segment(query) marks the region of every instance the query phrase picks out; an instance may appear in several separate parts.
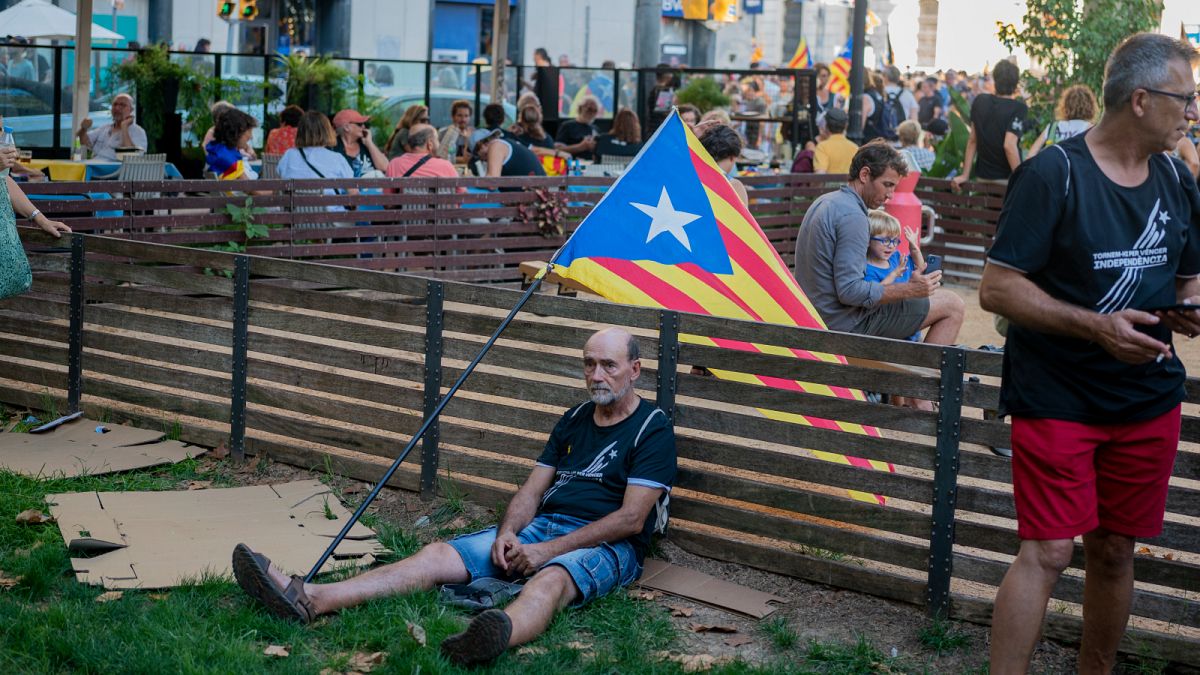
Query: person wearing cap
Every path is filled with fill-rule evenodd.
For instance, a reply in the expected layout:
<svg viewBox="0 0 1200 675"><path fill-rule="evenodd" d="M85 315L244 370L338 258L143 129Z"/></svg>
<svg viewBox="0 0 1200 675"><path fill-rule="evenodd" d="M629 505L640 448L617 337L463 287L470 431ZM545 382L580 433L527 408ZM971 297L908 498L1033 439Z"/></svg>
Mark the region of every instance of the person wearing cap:
<svg viewBox="0 0 1200 675"><path fill-rule="evenodd" d="M830 136L819 142L816 146L813 159L814 173L823 173L844 174L849 172L853 158L858 150L858 146L847 138L845 134L849 119L847 113L839 108L829 108L824 115L824 125Z"/></svg>
<svg viewBox="0 0 1200 675"><path fill-rule="evenodd" d="M387 157L374 143L368 124L370 118L352 109L343 109L334 116L333 123L338 139L334 150L343 156L353 171L355 178L359 178L373 171L384 172L387 167Z"/></svg>
<svg viewBox="0 0 1200 675"><path fill-rule="evenodd" d="M474 155L486 164L486 177L515 176L546 176L545 171L541 163L532 151L519 143L514 143L504 139L499 129L488 130L482 129L474 132L471 138L471 145Z"/></svg>
<svg viewBox="0 0 1200 675"><path fill-rule="evenodd" d="M118 148L136 147L144 151L148 145L146 131L134 122L134 100L129 94L120 93L113 98L111 109L112 123L93 129L91 118L83 118L76 135L82 145L91 149L93 158L116 161Z"/></svg>

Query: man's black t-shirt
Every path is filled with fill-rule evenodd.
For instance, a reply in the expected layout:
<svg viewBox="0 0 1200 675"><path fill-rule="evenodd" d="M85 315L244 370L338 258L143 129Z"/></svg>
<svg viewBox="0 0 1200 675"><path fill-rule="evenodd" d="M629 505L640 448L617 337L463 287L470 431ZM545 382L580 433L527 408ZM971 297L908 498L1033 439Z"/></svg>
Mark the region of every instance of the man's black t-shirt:
<svg viewBox="0 0 1200 675"><path fill-rule="evenodd" d="M665 518L666 497L676 477L676 456L673 427L661 410L642 400L633 414L615 425L602 427L594 423L595 403L588 402L569 410L555 427L537 464L556 470L556 482L543 494L540 512L565 514L594 522L618 510L622 505L627 484L666 490L659 502L659 508L651 511L641 532L629 539L640 562L644 557L659 518Z"/></svg>
<svg viewBox="0 0 1200 675"><path fill-rule="evenodd" d="M923 129L927 128L930 122L935 119L937 110L941 107L942 103L938 94L932 94L922 98L918 103L918 122Z"/></svg>
<svg viewBox="0 0 1200 675"><path fill-rule="evenodd" d="M540 147L550 149L554 149L554 139L547 134L543 135L540 140L527 133L513 135L516 140L528 147Z"/></svg>
<svg viewBox="0 0 1200 675"><path fill-rule="evenodd" d="M985 179L1008 179L1012 171L1004 151L1005 133L1012 132L1020 139L1028 109L1025 103L1021 101L987 94L980 94L971 105L971 123L975 127L977 142L977 156L975 168L975 177Z"/></svg>
<svg viewBox="0 0 1200 675"><path fill-rule="evenodd" d="M602 161L606 158L611 157L635 157L642 147L642 142L626 142L618 139L611 134L603 134L597 137L595 153L598 161Z"/></svg>
<svg viewBox="0 0 1200 675"><path fill-rule="evenodd" d="M573 120L565 121L560 127L555 140L559 143L570 146L580 143L587 137L596 135L598 131L594 125ZM574 156L580 159L590 160L594 158L591 151L583 151Z"/></svg>
<svg viewBox="0 0 1200 675"><path fill-rule="evenodd" d="M1147 181L1134 188L1119 187L1104 175L1088 150L1085 133L1053 146L1019 167L1010 183L999 222L997 236L988 255L989 262L1020 271L1051 297L1101 313L1162 306L1176 303L1176 278L1200 275L1200 193L1184 164L1164 154L1151 156ZM1093 341L1038 332L1013 323L1010 327L1004 357L1001 405L1005 414L1097 424L1144 421L1169 411L1183 399L1185 372L1179 358L1136 365L1122 363ZM1169 344L1171 333L1162 325L1141 327L1154 338Z"/></svg>

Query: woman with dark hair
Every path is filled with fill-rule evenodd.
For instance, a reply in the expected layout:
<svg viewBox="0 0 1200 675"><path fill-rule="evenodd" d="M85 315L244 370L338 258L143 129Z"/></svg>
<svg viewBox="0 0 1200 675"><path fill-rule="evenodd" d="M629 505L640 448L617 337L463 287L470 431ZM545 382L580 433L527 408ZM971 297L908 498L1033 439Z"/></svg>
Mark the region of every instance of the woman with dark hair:
<svg viewBox="0 0 1200 675"><path fill-rule="evenodd" d="M401 118L397 123L392 134L387 141L385 151L389 159L397 157L407 152L409 130L416 124L426 124L430 123L429 108L421 104L413 104L407 108Z"/></svg>
<svg viewBox="0 0 1200 675"><path fill-rule="evenodd" d="M280 126L270 131L267 138L265 152L267 154L281 155L296 145L297 127L305 113L303 109L293 104L286 107L280 114Z"/></svg>
<svg viewBox="0 0 1200 675"><path fill-rule="evenodd" d="M620 157L635 157L642 147L641 136L641 126L636 114L629 107L623 107L616 113L610 133L600 135L597 139L595 152L598 162L603 162L607 158L615 156Z"/></svg>
<svg viewBox="0 0 1200 675"><path fill-rule="evenodd" d="M741 154L743 147L743 141L736 131L731 127L716 121L710 121L698 125L695 132L702 145L728 179L737 194L743 205L748 205L748 196L745 186L735 176L735 160Z"/></svg>
<svg viewBox="0 0 1200 675"><path fill-rule="evenodd" d="M206 38L200 38L197 42L194 49L194 53L209 53L211 50L211 41Z"/></svg>
<svg viewBox="0 0 1200 675"><path fill-rule="evenodd" d="M206 154L206 169L222 180L257 179L257 174L249 165L239 148L248 144L254 128L257 127L257 119L235 108L229 108L220 114L213 130L213 140L205 146Z"/></svg>

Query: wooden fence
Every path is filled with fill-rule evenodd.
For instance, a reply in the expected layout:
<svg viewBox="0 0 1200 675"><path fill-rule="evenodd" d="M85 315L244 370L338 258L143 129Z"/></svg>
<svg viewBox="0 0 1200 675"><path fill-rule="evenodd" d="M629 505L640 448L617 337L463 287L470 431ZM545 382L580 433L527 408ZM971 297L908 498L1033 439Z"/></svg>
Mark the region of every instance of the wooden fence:
<svg viewBox="0 0 1200 675"><path fill-rule="evenodd" d="M396 271L471 282L513 282L521 280L520 262L549 259L566 238L542 233L537 227L536 204L556 198L566 204L565 233L571 232L615 179L602 177L527 178L393 179L321 181L184 181L27 184L26 191L39 197L39 207L53 217L60 217L77 231L195 247L247 247L256 255L316 261L366 269ZM919 196L939 214L937 235L926 251L944 256L947 279L961 283L975 284L982 269L983 252L990 243L1004 187L979 183L970 194L952 194L947 181L928 179L919 183ZM789 265L793 264L796 233L805 212L815 198L844 184L844 176L784 174L743 178L751 190L750 211ZM228 190L258 190L272 194L252 196L253 205L267 210L254 218L271 229L265 237L248 240L244 229L232 224L227 204L244 205L246 196L230 196ZM82 192L99 189L109 190L85 201L77 198ZM358 194L321 194L329 186Z"/></svg>
<svg viewBox="0 0 1200 675"><path fill-rule="evenodd" d="M996 588L1017 548L1009 462L987 448L1008 445L1008 427L980 414L998 403L999 354L714 318L540 294L527 305L448 408L427 443L393 476L392 486L431 493L447 479L488 507L502 505L528 472L562 410L584 399L579 352L587 336L599 325L622 325L640 336L646 359L639 390L671 413L676 426L681 470L672 501L671 541L700 554L922 606L987 624ZM78 234L58 243L21 228L37 273L32 293L0 302L0 402L39 407L47 395L63 404L151 426L180 424L186 441L241 450L370 481L378 477L519 296L513 289ZM1191 379L1164 533L1137 556L1134 620L1121 649L1192 664L1200 650L1200 504L1200 390ZM936 414L691 375L690 363L939 401ZM704 335L905 364L911 373L680 343L679 334ZM1082 553L1078 548L1072 567L1055 588L1046 635L1069 642L1079 639ZM877 436L767 419L764 409L874 426ZM894 472L866 469L820 458L821 451L892 463ZM851 498L850 490L887 496L885 504Z"/></svg>

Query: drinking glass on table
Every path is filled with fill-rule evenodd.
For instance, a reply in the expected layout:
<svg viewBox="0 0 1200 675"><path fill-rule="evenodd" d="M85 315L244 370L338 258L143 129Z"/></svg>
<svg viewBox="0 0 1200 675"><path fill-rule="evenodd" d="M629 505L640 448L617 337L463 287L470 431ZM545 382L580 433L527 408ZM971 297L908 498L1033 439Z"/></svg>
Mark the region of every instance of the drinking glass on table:
<svg viewBox="0 0 1200 675"><path fill-rule="evenodd" d="M19 161L23 164L27 164L33 159L31 150L21 149L19 152Z"/></svg>

